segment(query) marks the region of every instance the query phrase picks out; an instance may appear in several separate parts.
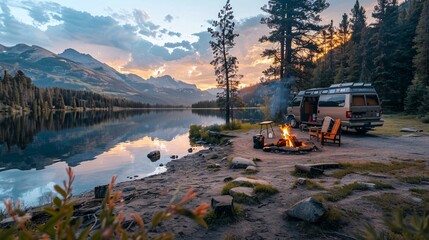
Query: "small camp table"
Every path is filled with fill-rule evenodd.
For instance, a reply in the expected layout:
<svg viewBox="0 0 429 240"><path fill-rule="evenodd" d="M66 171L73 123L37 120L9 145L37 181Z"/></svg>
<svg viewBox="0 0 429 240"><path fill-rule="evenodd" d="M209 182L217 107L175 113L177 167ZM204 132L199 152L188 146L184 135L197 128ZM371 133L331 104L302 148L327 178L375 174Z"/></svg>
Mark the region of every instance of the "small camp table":
<svg viewBox="0 0 429 240"><path fill-rule="evenodd" d="M275 137L274 129L273 131L272 125L273 121L264 121L259 123L260 127L260 134L262 134L263 128L263 126L266 126L267 136L267 138L271 138L269 136L269 126L271 129L273 137L274 135Z"/></svg>

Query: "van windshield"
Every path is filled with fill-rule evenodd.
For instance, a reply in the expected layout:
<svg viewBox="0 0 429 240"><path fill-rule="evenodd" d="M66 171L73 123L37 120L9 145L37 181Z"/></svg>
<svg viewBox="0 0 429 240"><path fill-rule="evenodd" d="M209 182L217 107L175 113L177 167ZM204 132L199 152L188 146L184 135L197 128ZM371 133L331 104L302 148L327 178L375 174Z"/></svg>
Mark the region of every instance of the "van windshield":
<svg viewBox="0 0 429 240"><path fill-rule="evenodd" d="M344 107L345 105L345 95L343 94L336 94L332 95L321 95L319 99L319 107Z"/></svg>

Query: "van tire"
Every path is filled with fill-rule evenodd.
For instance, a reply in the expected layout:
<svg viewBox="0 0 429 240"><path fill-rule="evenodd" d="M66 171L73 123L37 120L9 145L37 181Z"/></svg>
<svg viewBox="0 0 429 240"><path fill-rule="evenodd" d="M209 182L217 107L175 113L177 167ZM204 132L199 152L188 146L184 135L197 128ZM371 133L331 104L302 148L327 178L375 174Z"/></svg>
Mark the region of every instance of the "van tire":
<svg viewBox="0 0 429 240"><path fill-rule="evenodd" d="M292 128L298 128L299 126L299 124L297 120L293 117L291 119L290 117L289 123Z"/></svg>
<svg viewBox="0 0 429 240"><path fill-rule="evenodd" d="M356 132L360 134L366 134L369 130L366 128L355 128Z"/></svg>

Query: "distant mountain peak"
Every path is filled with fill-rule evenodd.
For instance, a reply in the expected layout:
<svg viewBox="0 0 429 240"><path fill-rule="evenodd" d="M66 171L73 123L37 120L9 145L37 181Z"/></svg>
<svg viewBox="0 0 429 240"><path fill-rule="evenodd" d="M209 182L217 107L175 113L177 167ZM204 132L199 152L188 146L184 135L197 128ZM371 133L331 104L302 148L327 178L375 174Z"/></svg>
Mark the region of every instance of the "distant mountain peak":
<svg viewBox="0 0 429 240"><path fill-rule="evenodd" d="M168 75L162 75L164 76L154 77L152 76L146 81L157 86L161 86L165 88L177 89L181 88L190 89L198 89L195 84L192 84L188 83L178 80L174 79L172 76Z"/></svg>
<svg viewBox="0 0 429 240"><path fill-rule="evenodd" d="M63 53L58 54L58 56L69 59L76 62L84 64L93 63L101 63L89 54L85 54L78 51L74 49L70 48L69 48L65 50L64 49Z"/></svg>

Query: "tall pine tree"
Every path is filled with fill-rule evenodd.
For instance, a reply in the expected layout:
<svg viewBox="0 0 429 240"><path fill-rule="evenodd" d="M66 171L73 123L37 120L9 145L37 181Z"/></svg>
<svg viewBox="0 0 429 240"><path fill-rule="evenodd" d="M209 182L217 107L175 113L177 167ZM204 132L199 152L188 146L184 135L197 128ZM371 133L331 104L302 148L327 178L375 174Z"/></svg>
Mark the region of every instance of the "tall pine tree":
<svg viewBox="0 0 429 240"><path fill-rule="evenodd" d="M397 41L400 39L399 26L399 14L397 0L378 0L377 4L374 8L373 16L377 21L373 26L374 33L373 38L376 43L373 52L375 55L373 59L374 70L372 72L372 81L383 101L383 107L388 110L399 111L403 110L403 100L405 96L405 90L403 96L401 93L401 79L398 73L398 67L394 65L400 60L399 53L399 47L401 43Z"/></svg>
<svg viewBox="0 0 429 240"><path fill-rule="evenodd" d="M229 0L226 3L220 11L218 15L219 20L212 23L213 28L208 28L208 31L214 40L210 42L214 57L210 64L214 66L216 78L219 87L225 88L225 111L226 109L225 117L226 123L229 123L231 118L231 90L235 90L236 86L238 86L238 82L241 77L238 73L238 62L237 58L231 55L229 51L235 46L235 37L240 36L234 32L234 27L235 27L233 11Z"/></svg>
<svg viewBox="0 0 429 240"><path fill-rule="evenodd" d="M414 78L411 86L409 87L406 100L406 111L410 113L429 113L429 42L429 1L423 1L423 4L420 16L416 30L416 35L414 39L416 54L413 60L415 71Z"/></svg>
<svg viewBox="0 0 429 240"><path fill-rule="evenodd" d="M360 4L358 0L356 2L352 9L351 26L351 36L350 40L348 44L348 56L346 74L347 75L346 82L357 82L362 81L362 71L365 66L363 63L365 58L364 54L365 52L363 51L365 43L364 39L366 31L366 21L365 10Z"/></svg>
<svg viewBox="0 0 429 240"><path fill-rule="evenodd" d="M341 50L339 58L339 63L337 68L336 69L335 83L340 83L345 82L346 77L345 74L345 70L347 67L347 62L346 47L349 40L350 34L350 25L349 21L348 16L345 12L342 16L342 19L339 25L338 34L338 35L340 42L340 46Z"/></svg>

